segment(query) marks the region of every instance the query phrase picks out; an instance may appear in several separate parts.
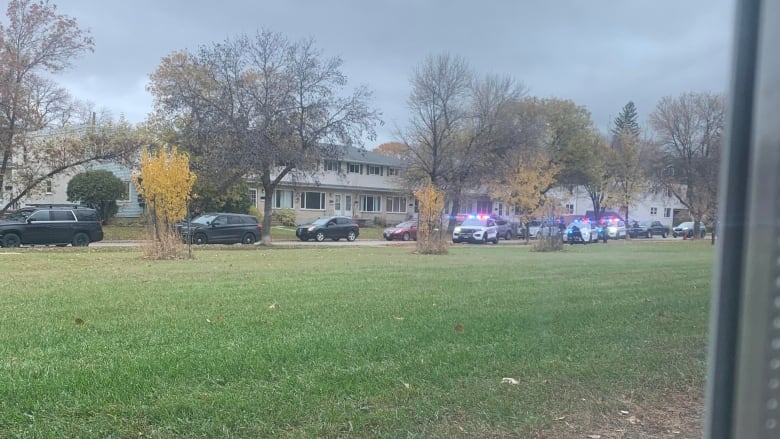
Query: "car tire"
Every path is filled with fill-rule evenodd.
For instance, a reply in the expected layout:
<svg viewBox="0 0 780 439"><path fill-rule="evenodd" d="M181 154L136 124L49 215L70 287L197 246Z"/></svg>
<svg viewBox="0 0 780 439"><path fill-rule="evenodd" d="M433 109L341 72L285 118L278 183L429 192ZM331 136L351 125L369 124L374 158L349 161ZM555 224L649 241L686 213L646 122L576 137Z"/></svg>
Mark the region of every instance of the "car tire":
<svg viewBox="0 0 780 439"><path fill-rule="evenodd" d="M402 240L405 241L409 241L411 240L411 236L410 233L406 232L405 232L402 237Z"/></svg>
<svg viewBox="0 0 780 439"><path fill-rule="evenodd" d="M203 245L208 243L208 239L206 235L202 233L198 233L193 236L193 243L199 245Z"/></svg>
<svg viewBox="0 0 780 439"><path fill-rule="evenodd" d="M21 241L19 236L15 234L11 233L10 234L6 234L3 238L3 247L9 248L18 247L21 245Z"/></svg>
<svg viewBox="0 0 780 439"><path fill-rule="evenodd" d="M357 236L357 235L354 230L350 230L347 235L346 237L347 241L354 242Z"/></svg>
<svg viewBox="0 0 780 439"><path fill-rule="evenodd" d="M391 237L386 237L385 239L388 241L392 241L394 239Z"/></svg>
<svg viewBox="0 0 780 439"><path fill-rule="evenodd" d="M84 247L88 246L90 241L88 235L80 232L75 234L72 241L72 245L75 247Z"/></svg>
<svg viewBox="0 0 780 439"><path fill-rule="evenodd" d="M320 231L318 231L315 235L315 240L318 242L322 242L326 239L325 238L324 232Z"/></svg>
<svg viewBox="0 0 780 439"><path fill-rule="evenodd" d="M246 233L242 238L242 244L250 245L255 243L256 240L254 234L250 233Z"/></svg>
<svg viewBox="0 0 780 439"><path fill-rule="evenodd" d="M662 234L662 238L667 238L668 236L669 235L665 232L663 233Z"/></svg>
<svg viewBox="0 0 780 439"><path fill-rule="evenodd" d="M493 244L496 244L496 246L499 242L499 237L497 233L496 236L494 240L493 239Z"/></svg>
<svg viewBox="0 0 780 439"><path fill-rule="evenodd" d="M650 229L647 233L647 238L649 239L653 237L653 234L651 230Z"/></svg>

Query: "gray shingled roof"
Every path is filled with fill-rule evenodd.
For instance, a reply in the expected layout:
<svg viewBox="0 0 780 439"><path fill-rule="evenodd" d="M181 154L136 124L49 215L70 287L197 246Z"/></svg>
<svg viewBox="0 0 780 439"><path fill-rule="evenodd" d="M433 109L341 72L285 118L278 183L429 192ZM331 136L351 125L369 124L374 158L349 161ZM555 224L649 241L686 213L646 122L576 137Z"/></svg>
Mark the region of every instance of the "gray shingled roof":
<svg viewBox="0 0 780 439"><path fill-rule="evenodd" d="M343 154L340 160L348 162L372 164L394 167L403 167L406 165L402 160L392 157L385 156L365 149L347 146L343 146Z"/></svg>

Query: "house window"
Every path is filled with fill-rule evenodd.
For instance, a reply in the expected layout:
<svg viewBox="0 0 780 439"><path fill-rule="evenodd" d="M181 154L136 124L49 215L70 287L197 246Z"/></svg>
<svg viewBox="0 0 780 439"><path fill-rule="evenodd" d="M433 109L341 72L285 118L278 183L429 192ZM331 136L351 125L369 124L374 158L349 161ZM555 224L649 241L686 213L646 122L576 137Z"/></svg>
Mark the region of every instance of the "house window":
<svg viewBox="0 0 780 439"><path fill-rule="evenodd" d="M656 216L658 214L658 210L657 207L651 207L650 210L650 215L652 216Z"/></svg>
<svg viewBox="0 0 780 439"><path fill-rule="evenodd" d="M353 163L349 163L348 166L348 172L351 173L358 173L362 174L362 164Z"/></svg>
<svg viewBox="0 0 780 439"><path fill-rule="evenodd" d="M388 176L399 176L399 169L395 168L390 168L389 166L388 171Z"/></svg>
<svg viewBox="0 0 780 439"><path fill-rule="evenodd" d="M381 166L367 165L367 174L370 175L382 175L382 168Z"/></svg>
<svg viewBox="0 0 780 439"><path fill-rule="evenodd" d="M671 218L672 216L672 208L665 208L664 211L664 218Z"/></svg>
<svg viewBox="0 0 780 439"><path fill-rule="evenodd" d="M477 213L482 214L488 214L492 213L491 208L492 210L492 202L488 200L479 201L479 199L476 204Z"/></svg>
<svg viewBox="0 0 780 439"><path fill-rule="evenodd" d="M326 171L339 172L341 171L340 166L340 162L331 160L325 160L324 165L325 172Z"/></svg>
<svg viewBox="0 0 780 439"><path fill-rule="evenodd" d="M406 213L406 207L407 209L406 201L406 197L387 197L386 204L387 212L392 213Z"/></svg>
<svg viewBox="0 0 780 439"><path fill-rule="evenodd" d="M566 210L569 215L573 215L574 213L574 205L572 204L566 204L565 207Z"/></svg>
<svg viewBox="0 0 780 439"><path fill-rule="evenodd" d="M381 212L381 201L379 196L375 196L363 195L361 198L361 211L366 212Z"/></svg>
<svg viewBox="0 0 780 439"><path fill-rule="evenodd" d="M273 195L272 206L275 209L293 209L293 190L276 190Z"/></svg>
<svg viewBox="0 0 780 439"><path fill-rule="evenodd" d="M301 208L311 210L324 210L325 206L325 192L301 192Z"/></svg>
<svg viewBox="0 0 780 439"><path fill-rule="evenodd" d="M45 191L48 195L49 194L53 193L53 183L51 179L47 179L45 182Z"/></svg>
<svg viewBox="0 0 780 439"><path fill-rule="evenodd" d="M257 189L249 189L249 193L251 198L252 206L257 207Z"/></svg>

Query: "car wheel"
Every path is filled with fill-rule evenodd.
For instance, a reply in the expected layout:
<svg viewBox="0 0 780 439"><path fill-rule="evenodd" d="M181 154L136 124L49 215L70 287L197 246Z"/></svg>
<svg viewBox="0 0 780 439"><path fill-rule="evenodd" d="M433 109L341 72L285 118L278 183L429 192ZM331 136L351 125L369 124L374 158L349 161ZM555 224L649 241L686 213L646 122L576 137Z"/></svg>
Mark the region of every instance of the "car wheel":
<svg viewBox="0 0 780 439"><path fill-rule="evenodd" d="M351 242L355 240L357 236L354 230L350 230L347 235L346 239Z"/></svg>
<svg viewBox="0 0 780 439"><path fill-rule="evenodd" d="M668 236L669 235L665 232L663 233L662 234L662 238L667 238Z"/></svg>
<svg viewBox="0 0 780 439"><path fill-rule="evenodd" d="M324 232L320 231L318 231L315 236L315 240L318 242L323 242L325 238Z"/></svg>
<svg viewBox="0 0 780 439"><path fill-rule="evenodd" d="M499 237L497 233L493 241L493 244L498 244L499 242Z"/></svg>
<svg viewBox="0 0 780 439"><path fill-rule="evenodd" d="M3 246L7 248L16 247L20 247L21 243L19 236L15 234L11 233L12 234L6 234L3 239Z"/></svg>
<svg viewBox="0 0 780 439"><path fill-rule="evenodd" d="M84 233L76 233L73 238L72 243L74 247L88 246L89 242L89 236Z"/></svg>
<svg viewBox="0 0 780 439"><path fill-rule="evenodd" d="M652 231L648 231L647 234L647 238L652 238L653 236Z"/></svg>
<svg viewBox="0 0 780 439"><path fill-rule="evenodd" d="M405 232L402 237L403 241L409 241L411 240L411 236L410 234L411 233Z"/></svg>
<svg viewBox="0 0 780 439"><path fill-rule="evenodd" d="M203 245L208 243L208 239L206 235L202 233L199 233L194 235L193 239L193 243L200 245Z"/></svg>
<svg viewBox="0 0 780 439"><path fill-rule="evenodd" d="M392 241L393 239L393 238L388 236L389 237L384 238L388 241Z"/></svg>
<svg viewBox="0 0 780 439"><path fill-rule="evenodd" d="M256 242L255 236L251 233L247 233L243 236L242 241L242 243L245 244L254 244L255 240Z"/></svg>

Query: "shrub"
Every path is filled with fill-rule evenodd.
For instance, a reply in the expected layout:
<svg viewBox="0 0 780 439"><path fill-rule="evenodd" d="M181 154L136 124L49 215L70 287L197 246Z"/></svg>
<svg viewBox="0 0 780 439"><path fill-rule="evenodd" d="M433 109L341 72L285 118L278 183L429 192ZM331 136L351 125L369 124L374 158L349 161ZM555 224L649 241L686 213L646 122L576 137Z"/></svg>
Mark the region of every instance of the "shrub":
<svg viewBox="0 0 780 439"><path fill-rule="evenodd" d="M296 216L294 210L290 209L277 209L272 212L272 220L282 225L292 227L296 226Z"/></svg>

